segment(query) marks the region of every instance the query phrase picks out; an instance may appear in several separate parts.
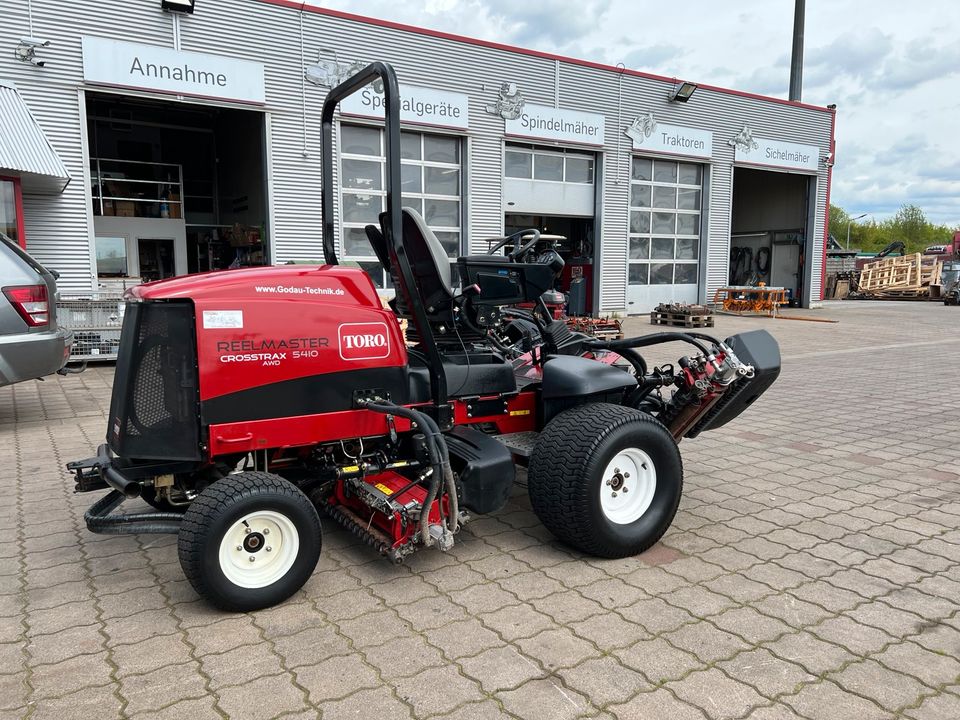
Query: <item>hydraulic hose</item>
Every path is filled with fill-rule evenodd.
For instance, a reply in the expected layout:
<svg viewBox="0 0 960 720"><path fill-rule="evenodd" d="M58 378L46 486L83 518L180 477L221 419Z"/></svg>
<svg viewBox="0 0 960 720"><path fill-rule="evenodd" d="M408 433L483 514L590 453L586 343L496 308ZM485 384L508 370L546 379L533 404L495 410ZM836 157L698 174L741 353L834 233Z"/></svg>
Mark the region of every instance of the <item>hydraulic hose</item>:
<svg viewBox="0 0 960 720"><path fill-rule="evenodd" d="M429 416L421 413L433 432L437 442L437 447L442 473L442 478L446 488L450 510L447 522L447 529L452 533L456 533L458 529L459 508L455 482L449 460L449 450L445 438L434 420Z"/></svg>
<svg viewBox="0 0 960 720"><path fill-rule="evenodd" d="M117 508L126 498L121 491L114 489L91 506L84 515L85 523L91 532L99 534L154 534L177 533L183 517L178 513L170 512L157 512L111 515L111 511Z"/></svg>
<svg viewBox="0 0 960 720"><path fill-rule="evenodd" d="M433 471L421 514L420 521L421 538L424 546L430 546L433 542L429 532L429 509L438 496L441 482L445 484L448 493L451 512L447 527L452 532L457 532L459 511L455 484L449 460L449 450L436 422L426 414L414 409L388 403L365 403L364 408L385 414L391 414L406 418L417 425L423 432L428 454Z"/></svg>
<svg viewBox="0 0 960 720"><path fill-rule="evenodd" d="M704 345L695 338L693 334L661 332L634 338L626 338L619 340L595 340L584 343L586 347L591 348L613 350L627 349L650 346L669 342L678 341L686 342L695 346L705 357L712 354Z"/></svg>
<svg viewBox="0 0 960 720"><path fill-rule="evenodd" d="M648 370L646 362L642 356L631 348L623 348L616 352L632 365L639 380L647 374Z"/></svg>

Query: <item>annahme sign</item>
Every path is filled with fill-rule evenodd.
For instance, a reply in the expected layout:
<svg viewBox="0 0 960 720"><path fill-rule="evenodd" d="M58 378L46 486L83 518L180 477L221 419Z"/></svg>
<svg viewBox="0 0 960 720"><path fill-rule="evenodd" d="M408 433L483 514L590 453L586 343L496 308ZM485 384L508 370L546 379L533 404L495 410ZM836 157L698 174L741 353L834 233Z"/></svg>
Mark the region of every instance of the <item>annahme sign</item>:
<svg viewBox="0 0 960 720"><path fill-rule="evenodd" d="M265 100L263 65L259 63L199 53L174 50L157 46L136 44L91 37L82 37L84 81L91 83L158 91L168 93L229 100L248 103L263 104Z"/></svg>
<svg viewBox="0 0 960 720"><path fill-rule="evenodd" d="M593 145L604 145L605 117L601 115L537 105L527 103L518 118L505 120L505 131L507 135L543 139L565 141Z"/></svg>
<svg viewBox="0 0 960 720"><path fill-rule="evenodd" d="M401 122L467 130L469 126L469 104L467 95L451 92L406 85L400 85ZM384 115L384 95L375 91L373 87L369 86L350 96L340 103L341 114L382 119Z"/></svg>

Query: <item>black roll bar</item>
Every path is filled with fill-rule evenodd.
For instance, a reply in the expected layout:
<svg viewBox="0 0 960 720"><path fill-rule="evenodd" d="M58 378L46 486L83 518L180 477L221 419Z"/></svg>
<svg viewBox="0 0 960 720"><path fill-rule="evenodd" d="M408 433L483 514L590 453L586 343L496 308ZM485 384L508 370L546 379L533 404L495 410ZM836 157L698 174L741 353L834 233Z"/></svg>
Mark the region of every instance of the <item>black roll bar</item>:
<svg viewBox="0 0 960 720"><path fill-rule="evenodd" d="M322 108L322 180L323 246L325 262L331 265L338 264L334 240L333 124L335 111L339 103L371 82L379 78L383 82L385 115L386 161L386 212L389 222L383 229L387 245L394 253L400 282L395 291L405 293L407 307L411 309L418 336L427 352L433 404L441 426L447 424L439 420L449 414L446 378L442 359L430 326L403 241L401 205L400 102L398 84L395 71L390 64L378 61L370 64L329 91Z"/></svg>

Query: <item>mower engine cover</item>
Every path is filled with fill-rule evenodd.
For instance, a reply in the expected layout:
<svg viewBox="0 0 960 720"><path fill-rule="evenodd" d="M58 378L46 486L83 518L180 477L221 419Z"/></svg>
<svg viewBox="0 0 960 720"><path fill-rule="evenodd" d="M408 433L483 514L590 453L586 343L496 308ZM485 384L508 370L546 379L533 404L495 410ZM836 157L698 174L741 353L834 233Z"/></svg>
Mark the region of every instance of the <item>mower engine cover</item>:
<svg viewBox="0 0 960 720"><path fill-rule="evenodd" d="M338 266L281 266L232 270L166 280L137 287L128 292L128 299L141 306L129 315L124 326L122 344L129 346L126 357L121 349L117 371L131 387L155 388L158 375L165 380L162 390L140 399L137 423L129 423L117 407L111 425L117 428L110 445L118 452L124 428L169 411L162 408L183 408L183 397L175 397L179 388L193 403L191 415L210 428L209 447L213 455L307 442L312 438L272 437L278 433L309 433L317 430L291 424L292 430L274 424L277 419L345 411L356 407L356 393L372 393L402 404L408 400L407 353L396 317L383 307L370 278L361 269ZM159 322L160 331L147 335L145 323L176 308L178 319L188 307L189 327ZM143 353L144 338L149 338L152 363L135 362Z"/></svg>

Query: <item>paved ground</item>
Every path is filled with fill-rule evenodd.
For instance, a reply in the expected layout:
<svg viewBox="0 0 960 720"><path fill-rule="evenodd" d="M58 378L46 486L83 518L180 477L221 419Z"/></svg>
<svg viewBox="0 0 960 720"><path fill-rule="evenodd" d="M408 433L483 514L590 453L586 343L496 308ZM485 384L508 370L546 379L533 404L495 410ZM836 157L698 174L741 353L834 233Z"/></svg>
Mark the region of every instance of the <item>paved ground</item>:
<svg viewBox="0 0 960 720"><path fill-rule="evenodd" d="M0 457L9 470L0 482L5 539L0 543L0 716L38 718L186 717L473 718L776 719L872 720L891 717L956 720L960 715L960 430L958 364L960 310L930 304L844 303L814 313L841 321L839 325L720 317L718 333L765 326L781 339L785 358L782 378L752 411L727 428L683 444L687 488L675 524L661 544L638 558L613 562L585 559L553 542L531 512L521 489L504 511L467 526L454 553L424 552L397 569L325 523L324 558L305 589L280 608L232 616L204 607L181 575L173 537L100 537L87 532L80 519L90 497L74 497L62 463L88 454L104 434L111 370L0 389ZM638 333L651 327L631 321Z"/></svg>

